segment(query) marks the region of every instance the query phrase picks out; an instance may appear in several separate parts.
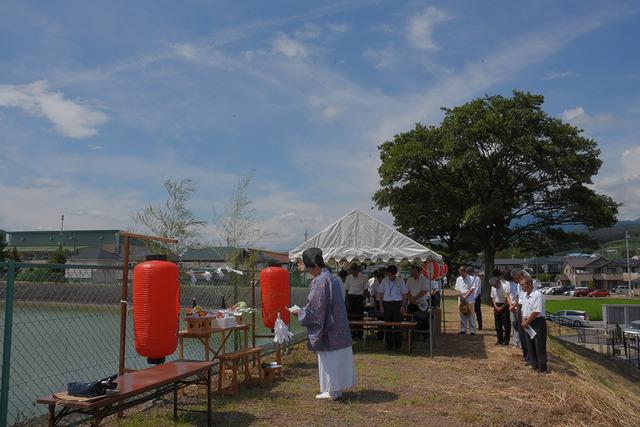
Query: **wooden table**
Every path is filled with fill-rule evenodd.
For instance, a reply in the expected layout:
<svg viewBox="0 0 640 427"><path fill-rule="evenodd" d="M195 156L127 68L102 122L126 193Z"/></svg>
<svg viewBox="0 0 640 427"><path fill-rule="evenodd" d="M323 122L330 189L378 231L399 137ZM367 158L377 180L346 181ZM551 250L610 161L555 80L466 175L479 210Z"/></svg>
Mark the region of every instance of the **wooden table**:
<svg viewBox="0 0 640 427"><path fill-rule="evenodd" d="M373 330L385 332L398 332L398 329L403 330L408 330L408 341L409 353L412 353L412 332L418 324L417 322L388 322L377 320L358 320L354 321L349 321L349 325L351 329L362 330L364 331ZM364 337L367 334L363 334L363 347L366 341Z"/></svg>
<svg viewBox="0 0 640 427"><path fill-rule="evenodd" d="M242 331L244 336L244 349L248 349L248 333L250 325L243 324L239 324L235 326L227 328L213 329L204 333L192 333L185 330L179 331L178 335L179 341L179 355L182 360L184 357L184 347L183 340L186 338L191 338L196 339L202 343L204 347L205 360L211 360L216 358L219 354L224 353L225 345L228 339L233 333ZM212 335L217 333L221 334L221 342L217 349L212 347L209 341ZM210 358L210 352L213 354Z"/></svg>
<svg viewBox="0 0 640 427"><path fill-rule="evenodd" d="M49 410L48 425L54 426L67 416L75 412L92 416L91 425L96 426L106 417L154 399L173 391L173 419L177 421L177 390L192 384L204 384L207 388L207 424L211 426L211 369L215 362L203 361L192 361L178 360L137 371L129 372L117 377L115 381L118 385L118 392L98 400L87 402L68 402L57 399L53 395L37 399L36 403L48 405ZM207 374L205 380L201 378L203 373ZM62 408L56 414L56 407Z"/></svg>

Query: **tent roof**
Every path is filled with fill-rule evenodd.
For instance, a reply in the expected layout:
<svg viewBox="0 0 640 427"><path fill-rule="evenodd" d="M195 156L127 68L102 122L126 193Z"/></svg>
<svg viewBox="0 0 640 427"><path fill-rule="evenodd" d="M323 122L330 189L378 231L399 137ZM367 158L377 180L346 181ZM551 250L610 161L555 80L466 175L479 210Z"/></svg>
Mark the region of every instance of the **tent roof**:
<svg viewBox="0 0 640 427"><path fill-rule="evenodd" d="M414 261L432 259L439 261L443 258L437 253L418 243L389 226L357 209L355 209L288 253L291 260L301 259L303 250L313 247L322 248L324 260L333 259L337 261L367 260L387 262L391 260L397 261L406 260Z"/></svg>

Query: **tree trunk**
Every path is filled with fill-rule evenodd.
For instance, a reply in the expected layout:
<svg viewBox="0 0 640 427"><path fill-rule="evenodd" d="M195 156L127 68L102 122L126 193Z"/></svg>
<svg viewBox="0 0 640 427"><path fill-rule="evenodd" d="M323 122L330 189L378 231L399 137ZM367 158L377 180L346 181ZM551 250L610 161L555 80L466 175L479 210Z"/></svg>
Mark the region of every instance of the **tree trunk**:
<svg viewBox="0 0 640 427"><path fill-rule="evenodd" d="M491 303L491 285L489 284L489 280L492 276L494 268L495 255L495 251L492 245L485 245L483 253L484 263L484 279L482 285L482 302L487 304Z"/></svg>

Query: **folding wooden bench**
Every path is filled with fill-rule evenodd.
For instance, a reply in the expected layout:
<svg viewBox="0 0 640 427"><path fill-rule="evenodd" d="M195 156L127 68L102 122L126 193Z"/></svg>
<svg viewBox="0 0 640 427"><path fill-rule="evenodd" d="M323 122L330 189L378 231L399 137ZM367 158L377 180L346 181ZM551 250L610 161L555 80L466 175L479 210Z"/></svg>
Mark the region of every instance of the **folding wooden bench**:
<svg viewBox="0 0 640 427"><path fill-rule="evenodd" d="M237 394L238 390L238 369L241 362L243 366L244 379L243 383L253 382L253 380L250 369L249 360L249 356L253 355L254 358L257 358L259 370L259 379L262 383L263 376L261 366L261 347L247 348L249 349L228 353L220 354L216 356L220 363L218 369L218 393L223 394ZM223 377L227 369L231 370L232 374L231 384L227 388L223 389Z"/></svg>
<svg viewBox="0 0 640 427"><path fill-rule="evenodd" d="M177 421L177 393L179 389L194 384L201 384L207 386L207 424L211 426L211 368L217 363L213 361L194 361L178 360L137 371L129 372L117 377L115 381L118 385L118 392L97 400L86 402L74 402L57 399L54 395L37 399L36 403L48 405L49 412L48 425L55 426L66 416L77 413L91 416L91 425L96 426L106 417L154 399L168 393L173 392L173 419ZM56 413L56 407L62 408Z"/></svg>

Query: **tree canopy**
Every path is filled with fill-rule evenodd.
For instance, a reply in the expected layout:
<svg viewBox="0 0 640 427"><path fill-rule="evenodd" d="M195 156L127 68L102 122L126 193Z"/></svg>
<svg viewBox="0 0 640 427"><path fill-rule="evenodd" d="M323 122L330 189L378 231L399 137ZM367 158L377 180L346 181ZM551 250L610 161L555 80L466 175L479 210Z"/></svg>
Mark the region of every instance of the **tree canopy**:
<svg viewBox="0 0 640 427"><path fill-rule="evenodd" d="M498 95L479 98L455 108L443 108L444 118L439 126L416 125L413 130L397 135L379 147L382 164L379 169L381 189L373 195L377 208L388 208L400 229L418 240L439 239L446 244L443 253L454 261L466 253L484 252L485 269L491 272L496 251L511 245L522 246L549 246L554 239L566 240L567 236L558 226L570 224L583 224L589 227L611 226L616 220L618 205L611 197L597 193L591 188L592 178L602 166L596 141L584 136L583 131L543 112L543 95L514 91L511 98Z"/></svg>

